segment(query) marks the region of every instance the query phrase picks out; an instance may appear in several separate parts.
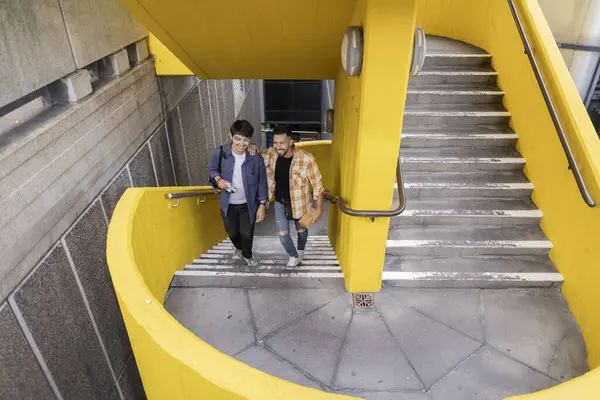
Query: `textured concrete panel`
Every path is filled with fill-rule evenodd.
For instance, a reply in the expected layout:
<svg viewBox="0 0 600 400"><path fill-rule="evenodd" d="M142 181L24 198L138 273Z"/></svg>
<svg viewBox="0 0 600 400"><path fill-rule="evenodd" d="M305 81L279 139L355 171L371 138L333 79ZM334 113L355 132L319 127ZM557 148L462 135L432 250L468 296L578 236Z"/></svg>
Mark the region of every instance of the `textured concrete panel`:
<svg viewBox="0 0 600 400"><path fill-rule="evenodd" d="M59 178L57 190L44 194L27 208L25 212L16 217L4 231L0 231L0 237L4 240L10 238L12 243L3 254L4 263L0 272L0 298L4 298L23 278L74 221L87 207L92 200L116 174L150 134L158 125L160 121L158 117L153 120L140 122L138 126L130 127L126 126L110 135L107 141L97 146L91 156L100 158L86 168L82 168L80 163L73 168L73 175ZM150 105L160 111L160 102L157 92L156 102ZM44 211L41 217L32 218L40 211ZM44 204L46 208L40 208L40 204Z"/></svg>
<svg viewBox="0 0 600 400"><path fill-rule="evenodd" d="M73 261L106 349L114 371L120 371L124 365L131 350L129 341L106 262L106 237L107 229L102 211L97 201L83 216L66 236L65 241Z"/></svg>
<svg viewBox="0 0 600 400"><path fill-rule="evenodd" d="M202 120L202 116L200 98L197 90L195 89L182 101L179 107L182 131L184 139L185 151L190 177L190 181L191 185L204 185L208 184L208 164L207 139Z"/></svg>
<svg viewBox="0 0 600 400"><path fill-rule="evenodd" d="M127 169L123 169L115 179L109 185L106 189L102 194L101 199L109 220L110 221L115 208L118 202L123 194L127 188L131 187L131 183Z"/></svg>
<svg viewBox="0 0 600 400"><path fill-rule="evenodd" d="M381 292L391 297L405 306L414 308L422 313L435 319L483 343L483 332L482 319L480 307L480 290L476 289L413 289L390 287L386 287Z"/></svg>
<svg viewBox="0 0 600 400"><path fill-rule="evenodd" d="M3 399L18 399L22 400L55 399L53 392L24 336L20 327L10 307L6 303L0 306L0 385Z"/></svg>
<svg viewBox="0 0 600 400"><path fill-rule="evenodd" d="M77 0L60 0L64 14L67 29L77 64L80 68L87 65L148 35L148 31L139 23L132 16L118 0L88 0L84 2Z"/></svg>
<svg viewBox="0 0 600 400"><path fill-rule="evenodd" d="M152 154L154 160L159 186L175 186L175 178L173 172L173 168L170 150L166 132L165 124L162 124L151 139L150 143Z"/></svg>
<svg viewBox="0 0 600 400"><path fill-rule="evenodd" d="M291 366L280 359L271 352L260 346L254 346L236 356L237 359L257 369L290 382L296 383L300 385L322 390L323 388L316 382L308 378L303 374Z"/></svg>
<svg viewBox="0 0 600 400"><path fill-rule="evenodd" d="M227 103L223 89L223 80L215 80L215 89L217 104L216 102L220 125L219 136L223 143L228 137L227 133L231 124L235 121L227 119L226 114Z"/></svg>
<svg viewBox="0 0 600 400"><path fill-rule="evenodd" d="M255 337L246 295L243 289L206 288L198 289L187 288L185 289L173 289L170 294L165 304L165 308L183 325L199 337L219 350L228 354L233 355L245 349L255 342Z"/></svg>
<svg viewBox="0 0 600 400"><path fill-rule="evenodd" d="M345 343L336 376L335 387L374 390L409 389L415 390L424 389L419 379L408 363L400 348L379 316L374 313L364 315L354 314Z"/></svg>
<svg viewBox="0 0 600 400"><path fill-rule="evenodd" d="M198 79L194 76L161 76L158 77L161 94L163 100L164 112L166 116L173 110L198 82Z"/></svg>
<svg viewBox="0 0 600 400"><path fill-rule="evenodd" d="M166 120L167 132L171 148L174 169L177 182L179 186L190 186L190 181L187 164L187 160L185 152L184 138L181 130L180 115L178 106Z"/></svg>
<svg viewBox="0 0 600 400"><path fill-rule="evenodd" d="M537 391L556 385L553 381L547 377L538 373L527 367L488 349L483 348L443 379L431 392L432 400L496 400Z"/></svg>
<svg viewBox="0 0 600 400"><path fill-rule="evenodd" d="M218 124L217 120L213 118L211 111L214 106L209 91L210 81L203 80L198 84L201 102L201 106L202 120L204 131L206 138L206 147L209 155L216 146L223 144L223 143L218 135L215 128Z"/></svg>
<svg viewBox="0 0 600 400"><path fill-rule="evenodd" d="M561 360L554 359L558 348L567 336L571 337L574 332L578 332L578 327L576 322L559 290L527 289L512 289L510 290L485 290L483 296L486 340L489 345L540 371L546 372L550 370L554 361L553 370L561 374L555 377L574 375L578 375L577 371L569 368L577 366L571 363L561 366L557 363ZM574 359L585 360L585 348L577 345L577 354L573 354Z"/></svg>
<svg viewBox="0 0 600 400"><path fill-rule="evenodd" d="M145 393L134 356L131 354L118 382L125 400L141 400L146 399Z"/></svg>
<svg viewBox="0 0 600 400"><path fill-rule="evenodd" d="M405 308L397 302L384 295L377 297L377 306L389 328L418 374L426 386L428 388L435 383L480 347L482 344L427 317L409 308Z"/></svg>
<svg viewBox="0 0 600 400"><path fill-rule="evenodd" d="M352 311L349 297L341 296L326 306L308 315L266 340L266 344L282 357L328 386L332 380L344 338L350 322ZM319 353L319 357L314 356Z"/></svg>
<svg viewBox="0 0 600 400"><path fill-rule="evenodd" d="M219 108L222 106L218 95L217 85L218 81L214 80L206 81L210 104L210 112L213 123L213 132L215 144L222 144L224 136L223 133L225 129L223 128L224 122L219 114ZM213 148L216 146L212 146Z"/></svg>
<svg viewBox="0 0 600 400"><path fill-rule="evenodd" d="M2 87L0 94L0 107L5 105L72 72L76 69L57 0L21 0L17 1L3 1L1 6L0 23L3 38L0 42L0 80Z"/></svg>
<svg viewBox="0 0 600 400"><path fill-rule="evenodd" d="M277 289L249 289L249 294L251 307L254 317L259 337L262 337L291 322L305 314L318 308L330 302L336 297L341 295L345 291L337 289Z"/></svg>
<svg viewBox="0 0 600 400"><path fill-rule="evenodd" d="M157 185L156 177L154 172L152 160L149 147L145 144L141 150L137 153L129 164L129 168L131 175L134 187L156 187Z"/></svg>
<svg viewBox="0 0 600 400"><path fill-rule="evenodd" d="M64 399L111 398L116 388L88 314L63 248L58 245L13 296L50 371Z"/></svg>

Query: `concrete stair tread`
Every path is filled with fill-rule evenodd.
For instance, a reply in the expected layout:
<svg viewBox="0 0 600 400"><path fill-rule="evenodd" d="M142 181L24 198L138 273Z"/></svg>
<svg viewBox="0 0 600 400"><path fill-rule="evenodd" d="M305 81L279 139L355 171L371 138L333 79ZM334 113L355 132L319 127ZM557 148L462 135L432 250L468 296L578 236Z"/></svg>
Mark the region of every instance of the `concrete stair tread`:
<svg viewBox="0 0 600 400"><path fill-rule="evenodd" d="M454 186L469 187L494 187L504 184L508 185L513 184L522 184L532 188L533 186L527 179L522 171L512 171L510 172L488 172L466 173L444 172L431 172L425 174L421 172L408 172L404 173L403 177L405 184L409 183L422 184L446 184Z"/></svg>
<svg viewBox="0 0 600 400"><path fill-rule="evenodd" d="M438 93L446 95L459 94L463 94L467 93L472 94L498 94L502 95L505 93L496 85L481 83L440 83L438 84L432 84L428 85L422 84L410 84L406 93Z"/></svg>
<svg viewBox="0 0 600 400"><path fill-rule="evenodd" d="M508 226L486 225L471 226L451 225L425 225L423 226L409 226L391 229L388 235L388 241L405 240L424 240L444 242L449 241L458 243L465 241L482 244L494 242L529 241L541 241L548 242L546 237L538 225L520 225Z"/></svg>
<svg viewBox="0 0 600 400"><path fill-rule="evenodd" d="M506 110L502 104L411 104L405 106L405 116L412 115L426 115L431 114L432 116L443 115L471 115L484 114L510 116L510 112Z"/></svg>
<svg viewBox="0 0 600 400"><path fill-rule="evenodd" d="M383 271L382 278L382 286L389 286L411 288L415 288L490 289L538 288L556 287L562 285L564 279L560 273L556 272L534 272L530 273L524 272L418 272L392 271Z"/></svg>
<svg viewBox="0 0 600 400"><path fill-rule="evenodd" d="M450 126L443 124L421 124L413 126L406 125L404 126L402 135L409 133L419 133L424 134L428 133L435 134L459 135L468 134L514 134L515 132L508 126L504 124L490 124L468 125L460 126L462 125L456 125Z"/></svg>
<svg viewBox="0 0 600 400"><path fill-rule="evenodd" d="M535 211L541 213L531 199L500 199L478 198L442 198L440 199L424 199L414 200L408 203L405 212L418 210L427 211L439 211L465 213L480 214L489 214L500 210L509 211L524 211L528 212Z"/></svg>
<svg viewBox="0 0 600 400"><path fill-rule="evenodd" d="M446 66L432 65L426 67L420 72L419 76L436 75L484 75L497 76L498 74L492 67L487 65L479 66L462 65L450 66Z"/></svg>
<svg viewBox="0 0 600 400"><path fill-rule="evenodd" d="M546 256L482 256L460 257L406 256L386 255L384 267L385 271L428 272L467 272L471 273L480 272L528 272L553 273L557 272L554 266Z"/></svg>
<svg viewBox="0 0 600 400"><path fill-rule="evenodd" d="M440 160L446 158L462 159L466 158L471 159L481 158L498 159L511 158L522 159L522 156L513 148L462 148L449 147L445 148L402 148L400 152L401 159L422 158L435 159Z"/></svg>

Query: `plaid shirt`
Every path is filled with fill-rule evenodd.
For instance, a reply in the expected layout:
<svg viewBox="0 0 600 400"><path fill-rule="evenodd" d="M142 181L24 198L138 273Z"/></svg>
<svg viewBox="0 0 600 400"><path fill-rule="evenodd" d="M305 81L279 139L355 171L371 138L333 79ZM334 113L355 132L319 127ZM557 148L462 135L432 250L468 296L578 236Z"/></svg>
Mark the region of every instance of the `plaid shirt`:
<svg viewBox="0 0 600 400"><path fill-rule="evenodd" d="M313 155L305 151L295 147L289 175L290 196L293 218L298 219L305 215L312 205L314 200L317 200L320 195L324 193L322 178L316 160ZM278 156L277 152L274 148L270 148L263 153L267 172L269 195L269 199L273 201L275 194L275 169ZM311 196L310 186L312 186L313 195Z"/></svg>

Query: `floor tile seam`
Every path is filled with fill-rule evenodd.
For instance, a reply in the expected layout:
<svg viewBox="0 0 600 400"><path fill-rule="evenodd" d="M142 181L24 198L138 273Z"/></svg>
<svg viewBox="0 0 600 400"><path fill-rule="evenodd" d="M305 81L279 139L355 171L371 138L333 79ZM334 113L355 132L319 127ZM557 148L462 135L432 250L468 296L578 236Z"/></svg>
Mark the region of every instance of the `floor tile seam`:
<svg viewBox="0 0 600 400"><path fill-rule="evenodd" d="M320 380L301 368L291 361L279 354L275 350L265 343L259 343L258 346L262 347L274 355L279 361L283 362L312 381L316 383L325 389L330 390L331 388L327 385L320 381Z"/></svg>
<svg viewBox="0 0 600 400"><path fill-rule="evenodd" d="M496 348L490 343L486 342L485 347L493 352L497 354L505 357L523 366L540 374L556 383L563 383L558 380L540 370L535 367L531 366L524 362Z"/></svg>
<svg viewBox="0 0 600 400"><path fill-rule="evenodd" d="M472 352L449 371L440 378L430 386L427 390L427 392L430 392L440 383L447 377L454 372L459 368L472 357L477 353L486 347L486 345L484 344L480 344L482 345Z"/></svg>
<svg viewBox="0 0 600 400"><path fill-rule="evenodd" d="M330 387L334 387L340 365L343 357L343 353L346 343L348 335L349 334L354 317L354 312L351 313L350 319L347 325L343 339L336 359L336 363L334 367L334 372L331 381L329 385Z"/></svg>
<svg viewBox="0 0 600 400"><path fill-rule="evenodd" d="M423 390L428 390L423 380L419 374L411 361L408 357L406 353L398 340L394 335L387 322L383 314L378 312L380 318L387 330L390 335L407 362L410 367L419 381Z"/></svg>
<svg viewBox="0 0 600 400"><path fill-rule="evenodd" d="M560 340L558 342L554 347L554 350L552 356L548 365L547 371L547 375L550 375L550 370L551 368L555 358L558 351L558 349L563 342L566 337L568 331L566 328L565 331L562 336Z"/></svg>
<svg viewBox="0 0 600 400"><path fill-rule="evenodd" d="M251 322L252 323L255 342L258 342L259 338L257 324L256 324L254 312L252 306L250 299L249 290L248 288L244 288L244 293L246 300L247 306L249 311Z"/></svg>
<svg viewBox="0 0 600 400"><path fill-rule="evenodd" d="M440 321L424 312L412 306L408 306L402 303L388 295L385 295L390 299L402 307L414 311L423 316L449 329L477 342L481 344L485 344L485 336L483 341L479 339L473 337L445 323Z"/></svg>
<svg viewBox="0 0 600 400"><path fill-rule="evenodd" d="M291 321L287 323L267 334L266 334L259 338L260 341L266 341L270 339L277 334L289 327L295 324L301 320L305 317L325 307L330 304L338 298L345 295L349 293L344 293L334 297L328 302L314 309L303 314Z"/></svg>

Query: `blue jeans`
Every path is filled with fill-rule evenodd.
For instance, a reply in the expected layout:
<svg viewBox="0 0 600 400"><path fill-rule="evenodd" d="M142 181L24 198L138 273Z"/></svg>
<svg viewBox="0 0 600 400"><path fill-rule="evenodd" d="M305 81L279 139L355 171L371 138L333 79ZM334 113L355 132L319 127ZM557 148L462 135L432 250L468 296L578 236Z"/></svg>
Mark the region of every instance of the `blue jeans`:
<svg viewBox="0 0 600 400"><path fill-rule="evenodd" d="M280 240L289 257L298 257L298 253L290 235L290 222L293 222L285 217L285 207L280 203L275 200L274 207L275 218ZM304 250L308 237L308 230L300 225L297 220L293 220L298 236L298 250Z"/></svg>

